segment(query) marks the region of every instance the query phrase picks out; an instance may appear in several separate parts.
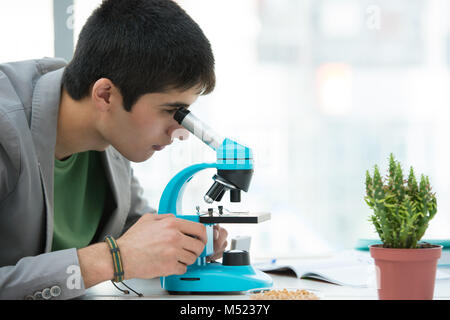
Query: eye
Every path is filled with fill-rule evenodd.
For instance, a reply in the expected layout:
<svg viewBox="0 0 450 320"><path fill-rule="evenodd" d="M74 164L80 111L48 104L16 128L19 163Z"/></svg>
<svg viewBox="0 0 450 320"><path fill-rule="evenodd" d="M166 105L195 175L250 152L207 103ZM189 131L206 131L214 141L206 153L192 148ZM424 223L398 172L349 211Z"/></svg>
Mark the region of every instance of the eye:
<svg viewBox="0 0 450 320"><path fill-rule="evenodd" d="M170 114L174 114L177 110L178 109L167 109L163 111Z"/></svg>

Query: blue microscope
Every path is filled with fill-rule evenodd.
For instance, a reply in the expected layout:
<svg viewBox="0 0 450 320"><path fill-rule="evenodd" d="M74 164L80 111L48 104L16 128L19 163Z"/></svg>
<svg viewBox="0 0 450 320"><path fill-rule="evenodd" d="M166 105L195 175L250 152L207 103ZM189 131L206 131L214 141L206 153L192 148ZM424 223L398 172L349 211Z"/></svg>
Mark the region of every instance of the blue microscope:
<svg viewBox="0 0 450 320"><path fill-rule="evenodd" d="M222 293L238 292L258 288L267 288L272 287L273 282L270 276L251 266L248 250L233 250L225 251L221 263L213 261L208 262L206 257L213 254L213 225L220 223L258 223L270 219L270 213L251 214L233 213L225 213L219 209L219 214L214 214L213 209L208 209L209 213L201 214L198 209L196 214L182 214L182 197L187 184L195 174L204 169L216 168L218 173L213 176L214 183L204 196L204 201L209 204L222 199L226 191L230 191L230 202L240 202L242 189L247 193L253 173L253 157L250 149L227 138L223 138L192 114L189 110L181 108L174 115L175 120L190 132L216 151L217 159L215 163L202 163L192 165L182 170L172 178L164 190L160 200L158 213L171 213L180 218L202 223L206 226L208 240L204 250L195 263L187 267L187 272L182 275L173 275L160 278L162 288L172 293Z"/></svg>

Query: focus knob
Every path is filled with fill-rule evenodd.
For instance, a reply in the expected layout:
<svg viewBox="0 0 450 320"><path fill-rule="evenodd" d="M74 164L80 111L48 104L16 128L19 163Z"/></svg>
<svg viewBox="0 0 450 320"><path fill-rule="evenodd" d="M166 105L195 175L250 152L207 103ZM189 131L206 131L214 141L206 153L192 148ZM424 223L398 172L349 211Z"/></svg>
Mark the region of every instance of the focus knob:
<svg viewBox="0 0 450 320"><path fill-rule="evenodd" d="M250 265L250 261L249 254L247 251L241 250L228 250L230 251L225 251L223 254L223 260L222 265L229 266L237 266Z"/></svg>

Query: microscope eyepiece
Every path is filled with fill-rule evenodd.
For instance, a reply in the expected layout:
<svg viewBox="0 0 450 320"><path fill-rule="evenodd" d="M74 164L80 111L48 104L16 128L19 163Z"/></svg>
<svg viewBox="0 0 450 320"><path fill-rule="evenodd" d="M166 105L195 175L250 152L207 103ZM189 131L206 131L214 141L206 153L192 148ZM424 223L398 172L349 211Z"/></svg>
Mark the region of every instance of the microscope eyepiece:
<svg viewBox="0 0 450 320"><path fill-rule="evenodd" d="M181 125L181 124L184 119L190 112L190 111L185 108L181 108L177 110L174 115L174 119Z"/></svg>
<svg viewBox="0 0 450 320"><path fill-rule="evenodd" d="M216 133L213 129L199 119L193 114L185 108L179 108L175 113L173 117L177 122L191 133L213 149L216 150L223 144L224 138Z"/></svg>

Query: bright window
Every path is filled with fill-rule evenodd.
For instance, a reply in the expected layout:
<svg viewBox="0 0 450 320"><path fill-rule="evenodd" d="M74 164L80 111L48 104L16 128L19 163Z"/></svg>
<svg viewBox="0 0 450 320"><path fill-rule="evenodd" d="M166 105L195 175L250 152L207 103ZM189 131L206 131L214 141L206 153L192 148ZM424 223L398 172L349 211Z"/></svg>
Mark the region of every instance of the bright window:
<svg viewBox="0 0 450 320"><path fill-rule="evenodd" d="M368 220L371 211L364 202L365 171L377 164L386 172L389 155L392 151L407 171L412 164L417 172L429 176L438 200L438 212L424 238L448 238L450 227L450 89L450 3L446 1L396 0L377 0L368 2L356 0L256 0L236 1L214 0L179 0L179 4L196 20L211 42L216 58L217 87L213 93L198 100L190 109L218 132L252 148L255 156L255 173L249 192L242 195L242 204L232 206L226 198L222 203L225 208L272 212L272 220L258 225L225 225L231 235L249 235L253 236L251 251L255 256L294 256L323 254L333 249L353 247L358 238L373 238L377 236ZM15 0L0 2L0 61L12 61L53 55L52 0ZM132 164L150 202L156 209L164 187L179 170L194 163L214 161L214 152L191 136L186 142L177 141L145 163ZM201 200L212 183L213 171L208 170L195 177L186 189L183 204L184 212L194 212L196 204L205 210L209 207ZM101 1L74 0L74 42L86 19Z"/></svg>
<svg viewBox="0 0 450 320"><path fill-rule="evenodd" d="M53 11L53 0L20 0L8 1L2 0L0 4L0 62L7 62L32 59L46 57L52 57L54 54Z"/></svg>
<svg viewBox="0 0 450 320"><path fill-rule="evenodd" d="M365 171L378 164L386 173L389 155L392 151L407 171L411 165L420 173L427 174L437 195L439 211L424 238L448 238L450 234L450 169L450 125L450 107L449 74L450 52L449 4L445 1L374 1L366 4L356 0L340 1L292 1L288 0L232 1L191 0L179 2L200 25L211 42L216 57L217 89L210 95L199 99L191 110L223 135L229 136L253 148L256 160L254 178L248 194L244 195L241 207L254 211L271 211L273 220L257 225L225 225L232 235L251 234L253 254L259 256L275 255L294 256L326 253L328 249L351 248L359 238L375 238L374 229L368 221L370 210L364 202ZM178 142L145 163L134 165L151 203L157 206L164 186L175 173L192 163L215 160L213 152L192 137L186 142ZM212 183L213 170L192 180L185 192L184 210L191 213L198 203L205 210L208 206L201 199Z"/></svg>

